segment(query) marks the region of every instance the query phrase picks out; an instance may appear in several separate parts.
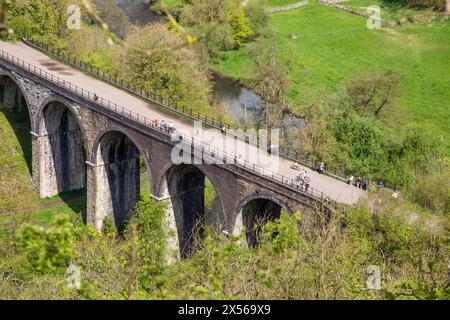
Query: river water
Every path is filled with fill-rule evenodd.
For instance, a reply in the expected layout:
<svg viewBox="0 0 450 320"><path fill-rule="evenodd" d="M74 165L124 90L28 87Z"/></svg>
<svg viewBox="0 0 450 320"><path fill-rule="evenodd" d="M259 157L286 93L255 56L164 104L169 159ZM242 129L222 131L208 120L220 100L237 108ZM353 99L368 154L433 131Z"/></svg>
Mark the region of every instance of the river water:
<svg viewBox="0 0 450 320"><path fill-rule="evenodd" d="M214 103L219 106L224 106L229 113L231 115L239 122L251 125L257 125L263 128L264 124L263 99L255 93L240 85L238 81L218 75L213 75L213 95ZM287 112L286 111L283 116L283 131L286 132L293 129L300 129L306 127L306 119L299 117Z"/></svg>
<svg viewBox="0 0 450 320"><path fill-rule="evenodd" d="M117 1L119 8L121 8L128 17L129 21L134 25L138 26L142 26L146 25L150 23L160 22L164 22L165 20L164 18L158 15L151 11L148 4L145 4L143 0L119 0Z"/></svg>

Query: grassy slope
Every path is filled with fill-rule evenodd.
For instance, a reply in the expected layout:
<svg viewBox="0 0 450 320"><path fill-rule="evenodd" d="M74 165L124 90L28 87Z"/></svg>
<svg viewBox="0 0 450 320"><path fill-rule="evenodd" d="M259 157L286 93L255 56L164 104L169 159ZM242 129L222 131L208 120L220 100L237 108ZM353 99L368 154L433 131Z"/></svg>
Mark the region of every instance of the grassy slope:
<svg viewBox="0 0 450 320"><path fill-rule="evenodd" d="M27 159L31 159L31 138L29 132L30 131L28 121L26 114L18 116L3 112L1 104L0 107L0 137L1 141L0 146L0 212L13 211L23 205L20 200L26 199L32 202L36 201L37 197L33 191L31 178L27 164ZM30 139L23 139L23 146L17 138L16 133L21 136L26 137ZM11 123L15 124L12 127Z"/></svg>
<svg viewBox="0 0 450 320"><path fill-rule="evenodd" d="M367 30L366 20L358 16L336 10L326 6L310 2L309 6L272 15L272 22L276 31L276 40L279 45L281 64L291 60L290 77L291 83L288 95L289 101L301 111L301 96L308 91L318 92L324 88L331 91L336 89L348 79L359 73L377 69L394 69L401 73L401 95L395 102L396 111L392 113L393 120L398 124L421 123L430 128L438 128L444 144L450 141L449 116L448 110L450 98L450 23L412 24L401 27L378 30ZM245 81L251 73L252 65L248 46L240 50L226 53L223 59L214 61L214 68L222 73ZM289 35L294 32L299 35L299 40L292 40Z"/></svg>
<svg viewBox="0 0 450 320"><path fill-rule="evenodd" d="M3 108L0 104L0 208L0 238L8 235L9 224L14 218L45 223L50 221L51 217L57 213L78 214L86 209L86 200L82 191L77 191L54 197L45 199L40 199L38 195L33 189L31 177L26 160L31 158L31 139L28 118L28 114L14 114L4 112ZM22 141L22 146L18 138L19 136ZM72 201L67 201L70 197Z"/></svg>

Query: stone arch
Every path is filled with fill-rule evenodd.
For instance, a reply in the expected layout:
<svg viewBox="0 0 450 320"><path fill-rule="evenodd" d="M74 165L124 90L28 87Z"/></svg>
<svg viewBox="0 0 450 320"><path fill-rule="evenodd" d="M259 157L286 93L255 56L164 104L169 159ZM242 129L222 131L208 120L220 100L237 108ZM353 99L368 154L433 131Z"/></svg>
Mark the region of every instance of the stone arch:
<svg viewBox="0 0 450 320"><path fill-rule="evenodd" d="M94 143L92 151L91 165L94 172L93 179L94 177L94 217L90 217L90 221L94 223L97 230L101 229L104 219L109 216L119 232L123 231L134 207L140 198L140 159L142 155L148 176L152 180L151 172L146 153L135 140L132 136L125 131L117 127L109 127L101 132L97 137ZM154 189L150 183L150 190Z"/></svg>
<svg viewBox="0 0 450 320"><path fill-rule="evenodd" d="M33 106L28 97L26 91L10 72L4 71L0 69L0 87L4 87L3 90L3 104L4 108L9 109L13 109L17 106L19 108L26 107L28 113L31 126L31 129L34 130L35 126L34 116L32 110ZM15 103L21 97L25 103L23 104L15 105Z"/></svg>
<svg viewBox="0 0 450 320"><path fill-rule="evenodd" d="M86 166L85 162L87 158L86 140L84 135L84 131L76 112L71 104L66 101L55 96L50 96L41 104L36 117L36 132L38 141L39 155L40 195L44 197L48 197L65 192L82 189L86 186Z"/></svg>
<svg viewBox="0 0 450 320"><path fill-rule="evenodd" d="M80 107L76 104L69 101L54 93L51 93L42 101L36 109L34 132L38 134L46 134L46 125L44 122L45 113L46 109L51 104L58 104L62 105L70 111L73 116L73 119L81 130L81 134L83 135L83 146L88 152L87 140L85 136L85 129L81 119L79 115L79 109Z"/></svg>
<svg viewBox="0 0 450 320"><path fill-rule="evenodd" d="M269 221L273 221L280 218L282 209L286 210L289 214L293 216L293 211L287 203L271 195L259 193L257 192L243 199L238 205L236 209L237 215L233 233L237 235L242 232L243 227L245 227L246 239L249 246L254 248L258 243L258 237L264 225Z"/></svg>
<svg viewBox="0 0 450 320"><path fill-rule="evenodd" d="M163 198L169 200L168 207L168 214L169 224L176 236L172 241L172 246L183 259L187 257L195 250L195 239L197 236L202 237L206 225L209 219L209 224L215 224L218 229L222 230L225 226L224 204L216 182L214 180L213 176L203 165L184 164L174 165L172 164L166 167L164 175L159 188ZM205 206L205 198L206 178L210 181L213 188L217 196L213 204L212 210L217 210L206 215ZM216 209L213 205L217 205Z"/></svg>
<svg viewBox="0 0 450 320"><path fill-rule="evenodd" d="M34 127L34 118L32 112L32 106L30 103L25 91L20 84L9 72L0 71L1 104L5 115L14 131L23 152L30 175L35 179L32 166L33 164L32 143L33 143L30 132ZM26 113L26 118L21 116Z"/></svg>

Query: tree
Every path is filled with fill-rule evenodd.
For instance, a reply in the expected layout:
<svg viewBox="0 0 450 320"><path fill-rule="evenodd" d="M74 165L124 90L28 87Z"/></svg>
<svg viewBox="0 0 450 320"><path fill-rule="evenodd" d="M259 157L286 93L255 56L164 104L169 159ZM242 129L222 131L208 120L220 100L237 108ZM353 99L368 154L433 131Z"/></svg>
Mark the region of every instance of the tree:
<svg viewBox="0 0 450 320"><path fill-rule="evenodd" d="M280 66L278 62L278 54L275 42L268 43L261 39L252 47L251 51L256 67L254 70L254 77L256 81L256 87L257 91L261 96L264 102L264 107L265 121L270 128L276 126L280 127L284 112L285 104L284 94L289 84L288 74L288 70L287 66Z"/></svg>
<svg viewBox="0 0 450 320"><path fill-rule="evenodd" d="M69 32L67 25L67 20L69 16L67 9L68 5L79 4L78 0L73 1L65 0L17 0L12 3L7 14L7 24L15 31L14 36L19 39L26 36L30 36L39 40L48 42L51 44L56 44L60 42L62 37L65 37Z"/></svg>
<svg viewBox="0 0 450 320"><path fill-rule="evenodd" d="M251 37L254 33L250 28L242 6L238 6L235 10L229 12L227 16L227 20L229 23L233 31L233 37L236 47L240 47L243 46L244 42Z"/></svg>
<svg viewBox="0 0 450 320"><path fill-rule="evenodd" d="M210 85L207 74L207 70L195 51L186 46L181 36L168 30L166 24L153 24L141 29L136 29L127 37L125 49L117 48L116 55L116 68L124 79L146 92L152 92L162 96L166 100L176 102L178 106L201 111L209 108L209 99Z"/></svg>
<svg viewBox="0 0 450 320"><path fill-rule="evenodd" d="M258 36L267 34L270 30L269 21L270 23L270 17L265 8L264 3L260 0L248 0L244 7L245 15L247 19L249 27L253 32L252 39Z"/></svg>

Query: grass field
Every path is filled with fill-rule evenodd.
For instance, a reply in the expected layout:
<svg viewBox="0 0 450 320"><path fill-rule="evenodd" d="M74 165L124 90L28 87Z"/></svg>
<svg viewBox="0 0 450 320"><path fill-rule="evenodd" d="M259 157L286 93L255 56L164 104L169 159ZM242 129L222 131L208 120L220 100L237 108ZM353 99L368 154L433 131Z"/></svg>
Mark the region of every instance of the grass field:
<svg viewBox="0 0 450 320"><path fill-rule="evenodd" d="M410 23L403 26L373 30L366 29L366 19L320 4L310 2L309 6L293 10L272 14L272 23L276 31L275 39L279 49L281 65L291 61L289 73L290 85L287 95L288 100L296 110L303 110L302 97L306 94L320 94L321 90L334 91L344 84L349 79L360 73L376 70L395 69L401 76L401 91L390 113L392 122L399 125L421 124L430 130L435 130L447 147L450 136L449 121L450 89L450 23L439 20L432 23ZM220 73L245 81L251 80L253 64L249 53L252 43L239 50L225 53L223 58L214 60L213 68ZM290 33L296 33L299 38L295 40L290 37Z"/></svg>
<svg viewBox="0 0 450 320"><path fill-rule="evenodd" d="M86 206L86 196L84 190L71 192L51 198L44 199L40 199L38 195L33 189L30 171L31 165L31 143L29 119L27 112L19 113L6 112L0 104L0 209L0 238L8 237L11 229L11 224L15 221L24 221L44 223L49 222L54 215L58 213L65 213L71 215L80 215L85 212Z"/></svg>

